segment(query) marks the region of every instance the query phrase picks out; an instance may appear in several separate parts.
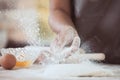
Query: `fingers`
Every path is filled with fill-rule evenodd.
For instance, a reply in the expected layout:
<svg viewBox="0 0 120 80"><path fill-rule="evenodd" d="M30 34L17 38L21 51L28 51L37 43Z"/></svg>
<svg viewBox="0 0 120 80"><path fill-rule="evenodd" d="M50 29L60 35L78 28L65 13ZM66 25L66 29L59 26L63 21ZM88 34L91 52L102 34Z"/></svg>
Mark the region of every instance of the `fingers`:
<svg viewBox="0 0 120 80"><path fill-rule="evenodd" d="M40 63L45 59L44 55L39 55L35 62L33 62L37 64Z"/></svg>
<svg viewBox="0 0 120 80"><path fill-rule="evenodd" d="M57 53L57 52L61 52L64 47L66 44L66 38L65 40L64 36L58 35L50 46L52 52Z"/></svg>
<svg viewBox="0 0 120 80"><path fill-rule="evenodd" d="M51 43L50 48L50 49L53 53L56 52L56 47L58 43L58 38L56 37L54 41Z"/></svg>
<svg viewBox="0 0 120 80"><path fill-rule="evenodd" d="M42 63L52 55L52 53L48 51L44 50L40 52L40 54L34 63Z"/></svg>
<svg viewBox="0 0 120 80"><path fill-rule="evenodd" d="M61 56L61 57L60 61L66 58L67 58L79 50L80 42L80 38L79 37L75 37L72 43L71 47L65 48L60 52L59 51L59 56L57 57ZM41 51L41 54L40 55L36 61L36 63L41 63L41 64L45 62L51 60L48 58L53 57L55 56L53 56L54 54L48 51ZM55 46L54 49L56 48ZM56 52L55 54L57 54ZM57 42L56 41L56 43L57 43Z"/></svg>
<svg viewBox="0 0 120 80"><path fill-rule="evenodd" d="M67 48L63 50L62 55L66 56L64 57L67 58L73 54L74 53L78 51L80 46L80 38L79 37L75 37L71 46L72 47Z"/></svg>
<svg viewBox="0 0 120 80"><path fill-rule="evenodd" d="M75 53L73 52L75 52L79 49L81 41L79 37L75 37L71 46L71 52Z"/></svg>
<svg viewBox="0 0 120 80"><path fill-rule="evenodd" d="M72 28L74 27L68 27L65 29L60 33L59 33L54 41L51 45L51 49L54 53L59 52L67 45L71 43L76 35L77 35L77 33L75 29Z"/></svg>

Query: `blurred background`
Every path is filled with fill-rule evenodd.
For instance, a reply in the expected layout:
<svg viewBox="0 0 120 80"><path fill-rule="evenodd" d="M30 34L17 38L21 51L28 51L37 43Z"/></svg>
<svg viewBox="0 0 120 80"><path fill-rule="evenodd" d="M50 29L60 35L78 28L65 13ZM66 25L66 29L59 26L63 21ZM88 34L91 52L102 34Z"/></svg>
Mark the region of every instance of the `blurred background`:
<svg viewBox="0 0 120 80"><path fill-rule="evenodd" d="M41 38L43 38L43 41L41 41L45 44L46 43L50 44L49 43L54 39L55 35L50 28L49 24L48 23L49 9L49 0L36 0L37 4L37 8L39 15L40 31Z"/></svg>
<svg viewBox="0 0 120 80"><path fill-rule="evenodd" d="M7 31L7 38L4 38L6 39L18 43L16 42L24 43L28 43L32 45L50 45L51 41L53 40L55 35L50 28L49 23L48 25L49 8L49 0L0 0L0 31L4 31L3 30ZM0 45L1 45L3 39L1 35L0 37L1 41L0 40ZM6 43L3 45L4 46ZM6 28L7 26L7 30Z"/></svg>

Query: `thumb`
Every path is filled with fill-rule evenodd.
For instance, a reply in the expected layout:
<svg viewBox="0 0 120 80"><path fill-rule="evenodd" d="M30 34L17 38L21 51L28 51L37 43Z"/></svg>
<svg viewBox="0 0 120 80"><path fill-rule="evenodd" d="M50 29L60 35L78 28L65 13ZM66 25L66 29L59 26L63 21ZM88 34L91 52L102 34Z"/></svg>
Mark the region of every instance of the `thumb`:
<svg viewBox="0 0 120 80"><path fill-rule="evenodd" d="M75 37L72 43L71 48L71 49L73 53L77 51L79 49L81 41L79 37L77 37L79 36Z"/></svg>
<svg viewBox="0 0 120 80"><path fill-rule="evenodd" d="M62 53L64 55L65 53L65 58L67 58L77 51L79 50L80 42L80 38L79 37L75 37L72 43L71 47L65 49Z"/></svg>

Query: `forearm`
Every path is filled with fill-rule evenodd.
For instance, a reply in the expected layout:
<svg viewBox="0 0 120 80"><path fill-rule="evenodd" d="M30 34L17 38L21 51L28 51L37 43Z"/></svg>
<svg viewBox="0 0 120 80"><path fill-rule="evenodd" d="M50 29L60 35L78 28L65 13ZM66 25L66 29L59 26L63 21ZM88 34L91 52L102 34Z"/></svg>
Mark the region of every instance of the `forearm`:
<svg viewBox="0 0 120 80"><path fill-rule="evenodd" d="M74 27L74 25L72 21L71 16L65 12L61 10L55 10L51 12L49 18L49 23L52 29L55 33L59 33L60 32L66 28L72 26L70 27Z"/></svg>

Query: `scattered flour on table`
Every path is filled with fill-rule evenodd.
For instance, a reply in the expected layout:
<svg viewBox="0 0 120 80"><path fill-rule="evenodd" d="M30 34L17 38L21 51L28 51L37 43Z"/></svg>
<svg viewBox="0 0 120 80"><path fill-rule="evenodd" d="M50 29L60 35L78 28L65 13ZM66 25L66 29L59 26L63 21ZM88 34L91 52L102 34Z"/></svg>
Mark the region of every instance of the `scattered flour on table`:
<svg viewBox="0 0 120 80"><path fill-rule="evenodd" d="M44 71L43 76L48 77L74 77L83 76L90 77L88 76L93 76L96 77L94 76L98 77L103 76L101 77L106 76L113 76L114 74L113 75L112 70L106 69L99 65L100 64L89 62L91 61L84 61L79 64L58 64L50 65L46 66L46 67Z"/></svg>
<svg viewBox="0 0 120 80"><path fill-rule="evenodd" d="M69 63L65 64L67 63L63 61L60 65L60 63L58 63L54 62L56 60L52 60L54 61L52 63L50 60L51 64L42 65L44 66L44 67L37 70L36 68L36 71L33 73L37 73L35 74L38 75L42 77L53 77L51 78L58 77L71 77L86 76L86 77L93 76L113 76L114 74L112 71L112 70L105 68L103 67L105 66L101 66L103 65L98 63L92 62L90 61L86 59L86 61L84 58L83 60L77 63L73 63L77 61L75 60L74 59L72 63L72 60L71 63ZM33 49L35 48L31 48L27 47L27 49ZM43 72L40 72L41 69ZM44 47L45 50L49 48L47 48L45 49ZM58 59L56 58L58 57L54 58L55 59ZM38 46L37 50L39 48ZM21 72L25 73L22 71L21 71ZM31 74L33 74L32 71ZM57 61L58 62L59 62L59 60ZM25 70L28 71L30 70ZM41 49L43 49L42 47ZM62 58L61 59L62 61Z"/></svg>

